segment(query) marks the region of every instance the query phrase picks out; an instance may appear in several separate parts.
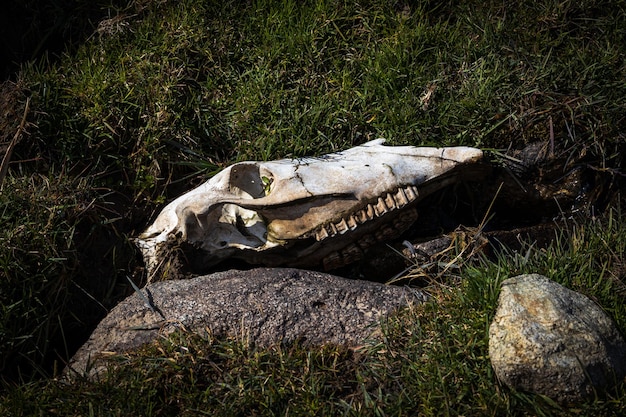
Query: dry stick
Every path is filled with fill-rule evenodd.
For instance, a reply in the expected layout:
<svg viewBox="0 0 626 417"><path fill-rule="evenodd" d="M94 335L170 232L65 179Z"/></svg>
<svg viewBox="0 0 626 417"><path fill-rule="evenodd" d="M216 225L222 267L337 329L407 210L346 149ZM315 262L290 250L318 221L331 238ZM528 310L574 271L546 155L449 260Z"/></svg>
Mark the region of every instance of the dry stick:
<svg viewBox="0 0 626 417"><path fill-rule="evenodd" d="M21 138L21 135L24 130L26 124L26 120L28 113L29 108L30 96L26 102L23 116L20 125L17 130L13 138L8 146L5 154L0 165L0 190L4 189L3 188L3 182L8 170L8 166L12 155L13 150Z"/></svg>
<svg viewBox="0 0 626 417"><path fill-rule="evenodd" d="M552 118L553 117L549 116L549 130L550 148L550 152L549 156L550 158L554 157L554 128Z"/></svg>
<svg viewBox="0 0 626 417"><path fill-rule="evenodd" d="M477 228L477 232L473 236L474 240L479 237L485 227L487 222L491 219L490 215L494 204L504 184L503 182L499 186L486 211L481 222ZM443 270L437 274L439 277L446 273L451 268L455 266L457 261L463 256L469 246L468 244L451 260L447 264L443 265ZM392 284L404 278L404 274L415 268L415 265L411 265L392 277L386 284ZM415 248L411 242L405 240L402 244L415 254ZM444 249L435 255L439 255L448 251L452 248L453 241L448 248ZM435 263L430 263L420 266L418 265L419 269L424 270L426 266L429 266ZM404 257L403 253L400 252L388 245L394 252ZM428 274L421 275L430 278Z"/></svg>
<svg viewBox="0 0 626 417"><path fill-rule="evenodd" d="M503 183L501 183L485 213L476 233L474 234L473 238L475 239L479 237L487 223L490 219L489 216L496 200L502 188ZM457 260L459 260L464 254L466 250L471 245L467 245L450 261L446 264L443 270L439 275L441 276L447 272L452 266L456 265Z"/></svg>

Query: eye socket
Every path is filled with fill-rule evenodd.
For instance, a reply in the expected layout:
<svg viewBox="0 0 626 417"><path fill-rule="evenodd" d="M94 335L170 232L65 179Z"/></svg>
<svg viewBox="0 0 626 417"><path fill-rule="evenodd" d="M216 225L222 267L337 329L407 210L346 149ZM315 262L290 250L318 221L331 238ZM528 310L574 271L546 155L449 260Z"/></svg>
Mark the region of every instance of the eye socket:
<svg viewBox="0 0 626 417"><path fill-rule="evenodd" d="M259 166L254 163L239 163L232 166L230 177L230 188L231 192L243 191L253 198L263 198L267 193L267 184L272 180L266 176L268 175L262 177L259 170Z"/></svg>
<svg viewBox="0 0 626 417"><path fill-rule="evenodd" d="M228 243L226 242L228 241L221 241L217 244L221 247L226 247Z"/></svg>

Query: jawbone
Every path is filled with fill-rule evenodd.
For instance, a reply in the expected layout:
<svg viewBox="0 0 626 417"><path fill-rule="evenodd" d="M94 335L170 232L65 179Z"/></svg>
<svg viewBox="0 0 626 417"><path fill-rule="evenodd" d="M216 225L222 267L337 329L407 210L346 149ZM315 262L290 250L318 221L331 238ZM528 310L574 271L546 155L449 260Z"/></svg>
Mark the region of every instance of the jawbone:
<svg viewBox="0 0 626 417"><path fill-rule="evenodd" d="M455 182L475 179L484 174L483 153L478 149L467 147L438 148L403 146L385 146L382 138L344 151L315 158L287 159L264 162L241 162L228 167L196 189L190 191L168 204L153 223L135 242L141 250L150 275L154 274L164 256L175 247L182 244L193 249L194 264L203 270L228 258L238 258L251 264L335 268L358 260L366 249L376 243L396 237L411 226L417 217L416 204L428 195Z"/></svg>

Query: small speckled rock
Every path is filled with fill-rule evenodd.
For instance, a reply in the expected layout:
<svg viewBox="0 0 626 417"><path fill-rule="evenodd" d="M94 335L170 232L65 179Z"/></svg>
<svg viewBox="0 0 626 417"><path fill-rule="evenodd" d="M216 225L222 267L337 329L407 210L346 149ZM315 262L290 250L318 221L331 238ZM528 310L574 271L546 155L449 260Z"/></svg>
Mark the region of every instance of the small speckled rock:
<svg viewBox="0 0 626 417"><path fill-rule="evenodd" d="M73 357L66 372L69 377L75 374L93 376L103 370L106 365L100 358L129 351L151 342L160 335L171 333L181 327L200 334L209 331L216 336L244 337L251 343L261 346L298 341L314 345L330 344L357 345L375 334L380 320L393 311L404 306L425 301L426 297L423 293L412 289L364 281L346 279L322 273L282 268L260 268L247 271L226 271L187 280L168 281L151 284L141 290L158 310L153 312L139 295L133 294L116 306L98 326L89 339Z"/></svg>
<svg viewBox="0 0 626 417"><path fill-rule="evenodd" d="M496 314L489 330L489 351L493 368L499 380L513 389L542 394L562 403L572 403L588 397L598 388L604 388L626 376L626 345L613 322L596 303L583 295L568 289L540 275L530 274L507 279L503 283Z"/></svg>

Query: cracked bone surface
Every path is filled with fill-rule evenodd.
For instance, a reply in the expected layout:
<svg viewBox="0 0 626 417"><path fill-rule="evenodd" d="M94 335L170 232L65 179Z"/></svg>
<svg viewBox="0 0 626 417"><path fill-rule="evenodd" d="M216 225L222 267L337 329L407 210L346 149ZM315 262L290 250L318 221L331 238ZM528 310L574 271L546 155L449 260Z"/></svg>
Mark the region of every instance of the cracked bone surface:
<svg viewBox="0 0 626 417"><path fill-rule="evenodd" d="M438 148L405 146L385 146L381 138L344 151L321 156L263 162L241 162L228 167L203 184L169 203L152 224L136 241L142 252L149 273L153 274L166 254L174 248L186 248L191 252L183 257L194 262L194 269L204 270L228 258L239 258L251 264L335 268L359 259L364 250L376 243L396 237L417 219L416 203L428 195L455 182L473 179L481 174L482 151L469 147Z"/></svg>

